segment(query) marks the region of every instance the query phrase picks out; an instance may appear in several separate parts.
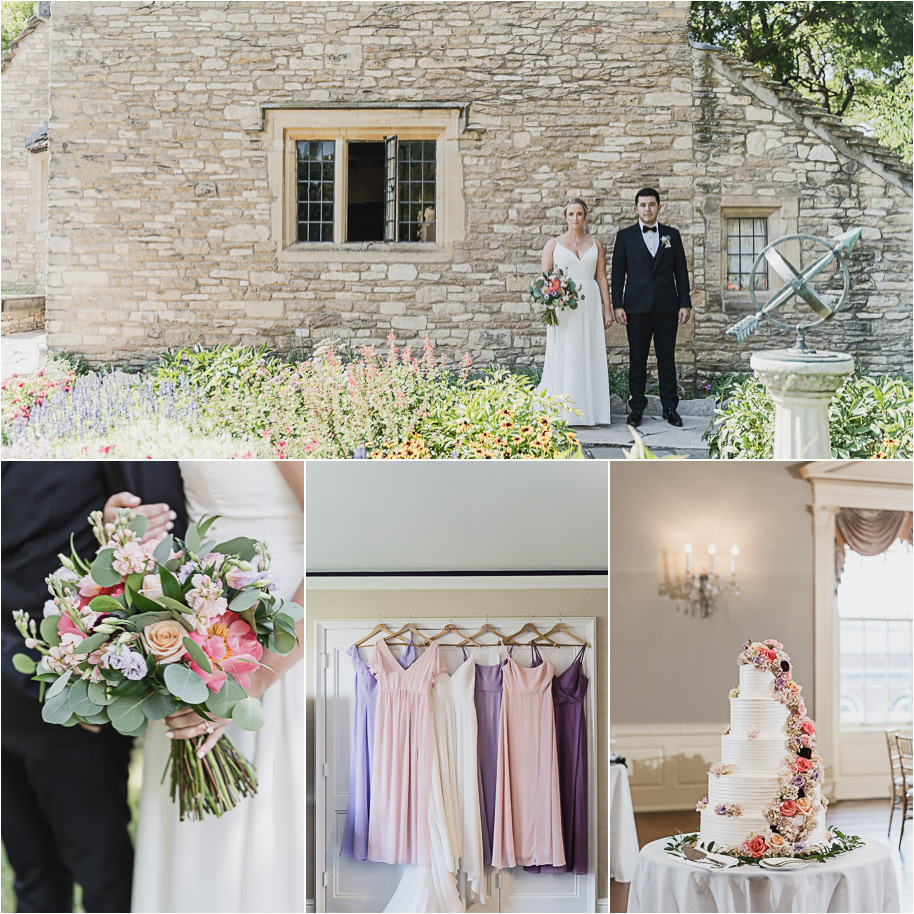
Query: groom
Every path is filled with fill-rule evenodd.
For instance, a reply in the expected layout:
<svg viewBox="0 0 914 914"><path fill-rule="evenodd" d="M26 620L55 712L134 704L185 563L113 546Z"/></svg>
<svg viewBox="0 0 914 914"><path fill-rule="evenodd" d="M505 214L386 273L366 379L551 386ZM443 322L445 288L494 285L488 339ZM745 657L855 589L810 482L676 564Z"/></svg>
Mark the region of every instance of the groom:
<svg viewBox="0 0 914 914"><path fill-rule="evenodd" d="M627 329L630 365L629 380L630 394L628 424L635 427L640 426L647 401L645 394L648 358L652 338L657 361L659 389L664 418L673 426L682 427L682 421L676 409L678 402L675 361L675 347L678 325L688 323L691 307L688 269L679 230L658 222L661 205L659 192L647 186L636 193L635 206L639 222L618 232L613 249L611 276L611 292L615 319Z"/></svg>
<svg viewBox="0 0 914 914"><path fill-rule="evenodd" d="M96 545L86 518L92 510L104 509L106 522L112 520L121 506L148 517L147 539L161 539L169 530L183 537L186 524L183 490L176 462L5 461L2 466L2 761L2 836L15 876L14 888L19 912L71 912L74 881L81 884L87 912L124 912L130 910L133 853L128 830L130 815L127 799L128 764L133 741L109 727L55 726L42 721L37 683L12 668L12 656L26 650L13 622L13 611L22 608L39 621L48 595L44 578L58 567L57 553L70 554L70 532L80 556L92 556Z"/></svg>

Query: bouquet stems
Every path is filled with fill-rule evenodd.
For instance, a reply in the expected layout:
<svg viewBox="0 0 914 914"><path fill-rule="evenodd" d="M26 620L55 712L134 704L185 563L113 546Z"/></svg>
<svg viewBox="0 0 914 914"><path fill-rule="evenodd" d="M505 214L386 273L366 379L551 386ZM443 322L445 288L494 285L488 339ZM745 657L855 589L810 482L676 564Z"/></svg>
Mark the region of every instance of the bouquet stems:
<svg viewBox="0 0 914 914"><path fill-rule="evenodd" d="M253 796L257 791L256 769L235 747L229 738L223 735L204 758L197 758L196 751L207 737L173 741L163 780L171 771L170 792L172 801L178 801L180 821L186 818L198 821L211 814L218 817L234 808L246 796Z"/></svg>

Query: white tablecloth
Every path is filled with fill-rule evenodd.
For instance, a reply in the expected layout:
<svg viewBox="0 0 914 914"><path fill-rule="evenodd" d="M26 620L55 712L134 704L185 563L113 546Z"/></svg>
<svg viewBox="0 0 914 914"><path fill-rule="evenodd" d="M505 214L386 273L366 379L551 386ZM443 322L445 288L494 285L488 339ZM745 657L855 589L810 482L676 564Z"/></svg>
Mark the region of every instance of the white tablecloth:
<svg viewBox="0 0 914 914"><path fill-rule="evenodd" d="M667 838L648 844L642 849L629 893L628 912L857 912L899 912L900 904L896 874L887 845L869 840L865 846L822 863L813 862L806 868L794 871L775 871L748 865L720 870L699 869L665 853Z"/></svg>
<svg viewBox="0 0 914 914"><path fill-rule="evenodd" d="M639 852L639 848L627 769L623 764L610 764L610 877L618 882L630 883L635 872Z"/></svg>

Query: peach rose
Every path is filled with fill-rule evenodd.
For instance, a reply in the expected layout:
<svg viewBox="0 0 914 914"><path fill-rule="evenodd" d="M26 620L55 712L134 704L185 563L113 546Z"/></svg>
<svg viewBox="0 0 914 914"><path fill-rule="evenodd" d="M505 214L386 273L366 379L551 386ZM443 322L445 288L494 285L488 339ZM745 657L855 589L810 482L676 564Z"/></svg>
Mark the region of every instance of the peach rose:
<svg viewBox="0 0 914 914"><path fill-rule="evenodd" d="M764 838L757 836L747 842L746 846L751 856L758 858L762 857L768 848Z"/></svg>
<svg viewBox="0 0 914 914"><path fill-rule="evenodd" d="M807 719L802 722L801 727L804 733L808 734L812 734L816 733L814 725L812 721Z"/></svg>
<svg viewBox="0 0 914 914"><path fill-rule="evenodd" d="M806 797L796 800L796 806L798 814L808 816L812 811L812 802Z"/></svg>
<svg viewBox="0 0 914 914"><path fill-rule="evenodd" d="M187 651L183 644L183 639L186 633L184 627L174 620L165 620L148 625L144 628L141 636L144 645L155 660L160 664L172 663L180 660Z"/></svg>
<svg viewBox="0 0 914 914"><path fill-rule="evenodd" d="M799 756L794 764L796 770L801 773L805 773L809 771L814 767L810 760Z"/></svg>
<svg viewBox="0 0 914 914"><path fill-rule="evenodd" d="M797 806L795 802L791 800L786 800L781 803L780 810L782 816L789 817L796 815L797 810Z"/></svg>
<svg viewBox="0 0 914 914"><path fill-rule="evenodd" d="M780 835L776 833L772 833L768 838L768 843L771 848L779 848L784 846L785 842L784 838Z"/></svg>

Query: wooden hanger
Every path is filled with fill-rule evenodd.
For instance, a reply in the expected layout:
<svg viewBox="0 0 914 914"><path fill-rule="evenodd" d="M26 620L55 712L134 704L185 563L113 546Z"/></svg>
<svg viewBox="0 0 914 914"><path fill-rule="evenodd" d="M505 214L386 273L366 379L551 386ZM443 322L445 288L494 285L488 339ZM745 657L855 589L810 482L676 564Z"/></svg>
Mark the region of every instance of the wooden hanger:
<svg viewBox="0 0 914 914"><path fill-rule="evenodd" d="M384 640L389 641L397 637L401 634L392 632L386 624L379 622L371 632L355 643L356 648L360 646L372 638L376 635L382 632L386 633ZM401 638L401 643L408 643Z"/></svg>
<svg viewBox="0 0 914 914"><path fill-rule="evenodd" d="M486 634L490 634L495 636L500 641L504 641L504 636L493 626L490 623L486 622L478 631L471 635L466 637L465 641L460 643L463 644L472 642L473 645L480 646L477 639Z"/></svg>
<svg viewBox="0 0 914 914"><path fill-rule="evenodd" d="M411 632L415 635L412 642L427 646L431 643L427 636L420 632L413 622L409 622L396 632L392 634L392 637L401 637L406 632Z"/></svg>
<svg viewBox="0 0 914 914"><path fill-rule="evenodd" d="M591 645L586 640L581 638L570 631L565 623L559 622L548 632L541 636L546 639L551 639L551 636L558 633L563 633L567 635L575 641L589 648ZM558 642L552 641L553 644L558 644L561 646Z"/></svg>
<svg viewBox="0 0 914 914"><path fill-rule="evenodd" d="M539 631L532 621L528 621L520 630L510 635L504 637L504 643L519 645L515 639L524 634L533 634L536 636L530 641L519 644L525 644L536 642L545 641L553 645L557 644Z"/></svg>
<svg viewBox="0 0 914 914"><path fill-rule="evenodd" d="M447 634L454 634L459 635L462 639L458 644L459 647L470 643L473 646L480 646L473 638L465 635L452 623L448 623L441 631L434 635L429 636L430 640L434 641Z"/></svg>

